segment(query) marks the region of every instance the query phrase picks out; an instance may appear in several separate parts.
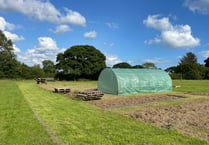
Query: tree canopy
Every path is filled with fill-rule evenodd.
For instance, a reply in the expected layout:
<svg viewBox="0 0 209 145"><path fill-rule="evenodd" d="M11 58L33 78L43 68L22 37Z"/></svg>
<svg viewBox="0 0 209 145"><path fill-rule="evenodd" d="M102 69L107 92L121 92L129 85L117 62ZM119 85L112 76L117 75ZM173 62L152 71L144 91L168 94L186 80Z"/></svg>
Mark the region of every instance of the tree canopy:
<svg viewBox="0 0 209 145"><path fill-rule="evenodd" d="M180 64L185 63L190 63L197 64L197 58L195 54L191 52L187 52L189 53L185 53L187 54L180 59Z"/></svg>
<svg viewBox="0 0 209 145"><path fill-rule="evenodd" d="M145 68L152 69L156 69L157 68L154 63L150 62L147 62L141 65Z"/></svg>
<svg viewBox="0 0 209 145"><path fill-rule="evenodd" d="M170 67L165 70L166 71L168 72L173 79L187 79L189 80L194 79L192 80L201 79L208 79L209 77L209 71L206 66L208 61L206 59L205 62L205 66L200 64L197 62L197 58L195 54L191 52L187 52L186 55L181 58L179 64L176 66Z"/></svg>
<svg viewBox="0 0 209 145"><path fill-rule="evenodd" d="M50 77L54 77L56 72L55 66L53 61L49 60L44 60L43 62L42 60L43 70L45 74L45 76Z"/></svg>
<svg viewBox="0 0 209 145"><path fill-rule="evenodd" d="M205 67L209 67L209 56L208 58L204 60L205 64Z"/></svg>
<svg viewBox="0 0 209 145"><path fill-rule="evenodd" d="M7 38L1 30L0 31L0 78L11 78L15 77L16 69L16 65L17 63L14 52L13 51L13 44L11 40L7 39Z"/></svg>
<svg viewBox="0 0 209 145"><path fill-rule="evenodd" d="M103 53L102 54L99 50L92 46L86 45L75 45L77 46L73 46L65 51L64 53L59 53L57 56L56 63L57 61L56 68L58 72L56 77L60 79L75 80L79 78L93 79L97 79L101 70L106 67L105 60L106 59Z"/></svg>
<svg viewBox="0 0 209 145"><path fill-rule="evenodd" d="M118 63L114 65L113 64L113 68L131 68L132 67L129 63L125 62L120 62L122 63Z"/></svg>

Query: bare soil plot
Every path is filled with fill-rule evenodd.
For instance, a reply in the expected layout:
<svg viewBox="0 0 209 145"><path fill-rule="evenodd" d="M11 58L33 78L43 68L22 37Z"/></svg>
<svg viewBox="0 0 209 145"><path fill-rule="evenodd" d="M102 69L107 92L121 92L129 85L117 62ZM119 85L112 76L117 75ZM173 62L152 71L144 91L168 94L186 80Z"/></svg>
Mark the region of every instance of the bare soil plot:
<svg viewBox="0 0 209 145"><path fill-rule="evenodd" d="M39 86L44 89L52 91L54 91L54 88L57 88L53 85L40 84Z"/></svg>
<svg viewBox="0 0 209 145"><path fill-rule="evenodd" d="M168 129L175 129L185 134L195 137L201 138L206 140L209 141L209 100L204 100L206 101L192 102L175 106L171 106L163 108L156 109L152 108L150 108L146 110L140 110L128 115L132 117L158 126L161 127Z"/></svg>
<svg viewBox="0 0 209 145"><path fill-rule="evenodd" d="M134 97L119 97L111 99L106 100L102 100L90 102L90 104L94 105L103 109L111 109L123 107L135 105L150 103L154 102L165 101L179 99L184 97L175 96L177 95L159 94L161 95L150 95Z"/></svg>

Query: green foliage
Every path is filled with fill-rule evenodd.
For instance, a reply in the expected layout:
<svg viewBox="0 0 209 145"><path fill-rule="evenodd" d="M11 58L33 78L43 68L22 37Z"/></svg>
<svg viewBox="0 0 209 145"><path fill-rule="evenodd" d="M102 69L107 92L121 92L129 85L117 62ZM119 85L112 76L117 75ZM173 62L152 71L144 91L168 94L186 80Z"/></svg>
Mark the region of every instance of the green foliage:
<svg viewBox="0 0 209 145"><path fill-rule="evenodd" d="M131 68L145 68L141 65L136 65Z"/></svg>
<svg viewBox="0 0 209 145"><path fill-rule="evenodd" d="M166 71L169 73L172 79L181 79L192 80L205 79L209 79L209 69L203 65L197 63L197 57L191 52L188 53L180 59L180 63L176 66L170 67L165 70ZM207 60L205 60L205 63L207 63Z"/></svg>
<svg viewBox="0 0 209 145"><path fill-rule="evenodd" d="M131 68L132 67L129 63L125 62L120 62L122 63L118 63L114 65L113 64L113 68Z"/></svg>
<svg viewBox="0 0 209 145"><path fill-rule="evenodd" d="M58 54L57 57L57 63L56 68L58 71L57 76L55 76L61 80L65 79L68 80L75 80L79 78L93 79L97 79L101 70L106 67L105 60L105 56L97 49L92 46L86 45L76 45L78 46L73 46L69 49L68 49L63 53Z"/></svg>
<svg viewBox="0 0 209 145"><path fill-rule="evenodd" d="M13 51L13 45L12 41L7 39L3 32L0 29L0 78L14 78L16 77L15 72L16 74L16 65L17 63L14 52Z"/></svg>
<svg viewBox="0 0 209 145"><path fill-rule="evenodd" d="M50 137L45 129L39 122L26 101L18 87L14 81L1 80L0 83L0 137L0 144L3 145L28 145L32 144L37 145L52 145L54 144Z"/></svg>
<svg viewBox="0 0 209 145"><path fill-rule="evenodd" d="M178 69L182 75L182 79L201 79L202 77L201 72L199 68L200 68L202 67L197 64L193 63L181 63L178 67Z"/></svg>
<svg viewBox="0 0 209 145"><path fill-rule="evenodd" d="M208 58L204 60L205 64L205 67L209 67L209 56Z"/></svg>
<svg viewBox="0 0 209 145"><path fill-rule="evenodd" d="M185 63L197 64L197 58L195 54L191 52L187 52L189 53L185 53L187 54L180 59L180 64Z"/></svg>
<svg viewBox="0 0 209 145"><path fill-rule="evenodd" d="M150 62L147 62L141 65L145 68L152 69L156 69L157 68L154 63Z"/></svg>
<svg viewBox="0 0 209 145"><path fill-rule="evenodd" d="M56 72L54 63L50 60L45 60L42 62L43 66L43 70L45 74L46 77L54 77L55 76L55 72Z"/></svg>

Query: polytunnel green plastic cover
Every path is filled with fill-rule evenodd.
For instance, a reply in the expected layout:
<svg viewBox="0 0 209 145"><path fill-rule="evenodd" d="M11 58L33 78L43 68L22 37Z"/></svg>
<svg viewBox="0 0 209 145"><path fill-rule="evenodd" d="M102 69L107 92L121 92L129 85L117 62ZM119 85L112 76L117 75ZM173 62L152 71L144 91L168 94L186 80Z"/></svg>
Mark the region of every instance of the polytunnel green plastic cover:
<svg viewBox="0 0 209 145"><path fill-rule="evenodd" d="M152 69L114 69L108 68L103 70L100 74L98 82L98 90L99 90L105 93L112 94L120 95L133 94L145 93L154 92L164 92L171 91L172 89L172 81L170 77L166 72L162 70Z"/></svg>

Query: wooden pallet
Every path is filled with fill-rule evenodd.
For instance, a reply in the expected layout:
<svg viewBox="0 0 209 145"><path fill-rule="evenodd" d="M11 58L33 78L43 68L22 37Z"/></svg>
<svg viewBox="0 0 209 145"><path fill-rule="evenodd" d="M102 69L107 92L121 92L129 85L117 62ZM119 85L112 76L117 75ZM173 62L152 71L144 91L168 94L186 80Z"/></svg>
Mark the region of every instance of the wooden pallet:
<svg viewBox="0 0 209 145"><path fill-rule="evenodd" d="M71 91L70 88L54 88L54 92L57 93L69 93Z"/></svg>
<svg viewBox="0 0 209 145"><path fill-rule="evenodd" d="M44 78L38 78L37 80L37 84L42 84L42 83L46 84L46 79Z"/></svg>
<svg viewBox="0 0 209 145"><path fill-rule="evenodd" d="M103 98L104 93L100 92L102 91L92 90L87 90L89 91L78 92L77 97L78 98L79 98L85 101L92 100L96 100L101 99L102 96Z"/></svg>

